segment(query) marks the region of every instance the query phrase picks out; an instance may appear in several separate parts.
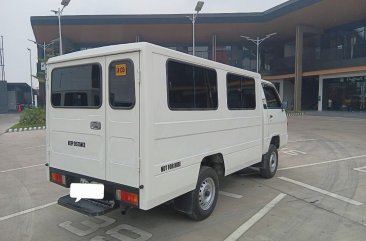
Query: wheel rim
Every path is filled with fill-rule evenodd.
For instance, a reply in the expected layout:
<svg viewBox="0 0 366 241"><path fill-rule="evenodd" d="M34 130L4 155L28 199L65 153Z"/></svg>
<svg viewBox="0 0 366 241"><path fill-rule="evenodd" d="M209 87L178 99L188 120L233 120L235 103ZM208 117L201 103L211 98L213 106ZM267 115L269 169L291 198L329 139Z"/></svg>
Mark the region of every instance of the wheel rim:
<svg viewBox="0 0 366 241"><path fill-rule="evenodd" d="M272 173L275 172L275 171L277 167L277 160L278 160L276 152L272 152L270 158L270 169Z"/></svg>
<svg viewBox="0 0 366 241"><path fill-rule="evenodd" d="M212 205L214 201L216 193L216 189L214 180L210 177L208 177L201 183L199 191L199 202L201 209L206 210L208 210Z"/></svg>

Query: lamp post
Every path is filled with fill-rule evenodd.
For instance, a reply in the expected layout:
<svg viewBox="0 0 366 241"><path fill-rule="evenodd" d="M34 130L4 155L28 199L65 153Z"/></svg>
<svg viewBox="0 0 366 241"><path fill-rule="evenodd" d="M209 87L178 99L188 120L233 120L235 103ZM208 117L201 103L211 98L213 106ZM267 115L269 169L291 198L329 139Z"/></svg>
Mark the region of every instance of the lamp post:
<svg viewBox="0 0 366 241"><path fill-rule="evenodd" d="M59 40L57 39L53 40L47 44L44 41L42 44L30 39L27 40L31 42L32 42L43 49L43 59L45 62L46 58L46 49L51 45L53 45L56 40Z"/></svg>
<svg viewBox="0 0 366 241"><path fill-rule="evenodd" d="M272 33L265 36L265 37L260 39L258 36L256 39L253 39L249 37L241 35L240 37L244 38L249 41L254 42L252 43L256 44L257 48L257 67L256 69L258 74L259 72L259 48L260 44L266 40L267 39L277 34L278 33Z"/></svg>
<svg viewBox="0 0 366 241"><path fill-rule="evenodd" d="M42 43L44 44L38 43L36 41L29 39L27 40L31 42L32 42L43 49L43 60L45 64L46 60L46 49L51 45L53 45L56 40L57 40L59 39L55 39L51 41L47 44L44 42ZM46 78L46 69L44 69L44 75L45 73L44 77Z"/></svg>
<svg viewBox="0 0 366 241"><path fill-rule="evenodd" d="M65 7L69 5L70 1L71 0L62 0L61 5L63 6L62 9L58 8L58 10L51 10L51 12L55 13L58 17L59 34L59 47L60 55L64 54L63 53L62 37L61 24L61 16Z"/></svg>
<svg viewBox="0 0 366 241"><path fill-rule="evenodd" d="M193 13L192 17L188 17L192 22L192 28L193 34L192 32L193 40L193 45L192 43L193 47L192 52L193 56L195 56L195 25L196 19L200 11L201 11L204 4L204 1L198 1L196 5L195 10L197 12Z"/></svg>
<svg viewBox="0 0 366 241"><path fill-rule="evenodd" d="M32 60L31 49L29 48L26 49L29 51L30 59L30 73L31 89L31 104L32 108L34 106L33 93L33 84L32 77L33 79L32 72Z"/></svg>

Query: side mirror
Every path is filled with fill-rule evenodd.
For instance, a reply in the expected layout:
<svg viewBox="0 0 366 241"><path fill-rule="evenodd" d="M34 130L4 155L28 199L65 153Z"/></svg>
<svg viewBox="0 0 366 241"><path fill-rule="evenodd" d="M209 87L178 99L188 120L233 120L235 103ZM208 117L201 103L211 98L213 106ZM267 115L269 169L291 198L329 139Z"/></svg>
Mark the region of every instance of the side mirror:
<svg viewBox="0 0 366 241"><path fill-rule="evenodd" d="M288 106L288 102L287 101L283 101L282 104L282 108L283 110L287 110Z"/></svg>

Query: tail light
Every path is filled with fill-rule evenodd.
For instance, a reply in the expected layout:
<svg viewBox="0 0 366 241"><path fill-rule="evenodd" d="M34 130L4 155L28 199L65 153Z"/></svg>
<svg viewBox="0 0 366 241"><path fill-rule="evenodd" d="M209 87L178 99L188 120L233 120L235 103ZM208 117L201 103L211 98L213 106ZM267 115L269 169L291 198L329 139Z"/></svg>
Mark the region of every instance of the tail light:
<svg viewBox="0 0 366 241"><path fill-rule="evenodd" d="M64 175L57 173L51 173L51 181L58 184L65 186L66 184L66 179L65 175Z"/></svg>
<svg viewBox="0 0 366 241"><path fill-rule="evenodd" d="M138 194L125 191L117 189L116 192L116 196L117 200L130 204L135 205L133 206L138 206L139 203L139 199Z"/></svg>

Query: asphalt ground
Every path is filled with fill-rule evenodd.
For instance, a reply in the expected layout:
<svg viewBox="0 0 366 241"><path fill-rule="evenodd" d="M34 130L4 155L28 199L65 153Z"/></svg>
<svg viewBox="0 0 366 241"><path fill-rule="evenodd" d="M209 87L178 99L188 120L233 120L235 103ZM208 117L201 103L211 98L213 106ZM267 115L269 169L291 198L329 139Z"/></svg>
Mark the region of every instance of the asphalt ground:
<svg viewBox="0 0 366 241"><path fill-rule="evenodd" d="M366 235L366 123L364 119L310 116L289 117L289 145L280 152L280 167L274 179L263 179L252 169L228 176L220 183L222 192L213 215L204 221L196 222L189 219L183 214L177 212L168 205L162 205L148 211L133 209L126 215L121 215L119 209L99 218L88 217L60 206L55 203L59 197L67 194L68 190L47 181L45 167L45 131L37 131L14 133L7 133L0 135L0 241L32 240L39 241L89 240L95 241L138 240L191 240L257 240L262 241L273 240L280 241L325 240L350 241L354 240L365 241Z"/></svg>

